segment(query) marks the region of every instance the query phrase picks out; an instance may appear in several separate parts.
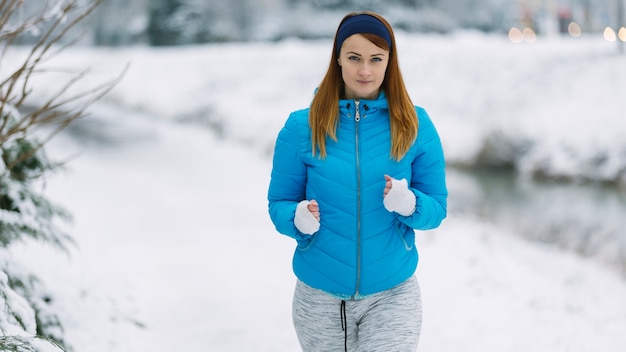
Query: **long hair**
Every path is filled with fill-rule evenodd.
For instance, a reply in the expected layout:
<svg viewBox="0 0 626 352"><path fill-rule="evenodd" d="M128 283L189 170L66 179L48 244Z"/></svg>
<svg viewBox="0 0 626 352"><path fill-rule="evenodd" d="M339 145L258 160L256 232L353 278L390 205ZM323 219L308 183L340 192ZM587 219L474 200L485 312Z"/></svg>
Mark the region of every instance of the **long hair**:
<svg viewBox="0 0 626 352"><path fill-rule="evenodd" d="M391 144L390 156L398 161L406 154L417 137L418 127L418 120L415 108L406 89L400 70L394 33L390 24L381 16L372 12L353 12L344 17L340 24L336 33L329 67L311 103L309 121L312 133L312 151L313 155L319 154L321 158L326 158L326 139L330 138L337 141L336 132L339 121L339 101L345 88L340 67L338 61L337 35L342 23L350 17L362 14L368 14L380 20L387 28L391 37L392 49L383 38L372 34L361 34L379 48L390 51L387 69L381 88L385 93L388 102L390 118Z"/></svg>

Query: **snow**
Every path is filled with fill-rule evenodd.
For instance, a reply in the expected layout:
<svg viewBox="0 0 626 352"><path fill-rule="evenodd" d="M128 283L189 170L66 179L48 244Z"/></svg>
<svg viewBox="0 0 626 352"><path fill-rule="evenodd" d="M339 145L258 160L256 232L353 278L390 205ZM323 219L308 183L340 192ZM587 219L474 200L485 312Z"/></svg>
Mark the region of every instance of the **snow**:
<svg viewBox="0 0 626 352"><path fill-rule="evenodd" d="M228 44L178 48L74 49L55 60L56 66L92 67L94 80L115 76L129 61L131 66L123 81L83 119L51 145L50 154L62 158L73 157L66 171L47 179L47 194L74 214L74 223L67 226L78 244L69 257L43 245L31 244L13 248L14 259L38 274L52 293L52 304L64 321L66 338L77 351L296 351L299 347L291 323L291 296L296 281L290 269L294 241L276 233L267 214L266 196L274 138L290 112L307 105L330 57L330 42L290 40L278 43ZM462 33L451 36L399 35L400 61L414 102L426 108L440 131L449 163L470 164L501 158L514 162L521 173L541 172L575 178L619 180L626 164L626 131L622 122L626 104L626 58L616 55L616 45L594 38L545 38L532 45L514 45L497 36ZM464 214L451 213L439 229L417 234L420 259L417 274L423 293L424 317L420 351L616 351L626 345L626 283L616 268L549 246L523 240L516 233ZM39 94L54 91L56 81L40 78ZM503 156L485 153L488 145L509 153ZM590 167L589 162L599 155L604 156Z"/></svg>
<svg viewBox="0 0 626 352"><path fill-rule="evenodd" d="M0 297L0 306L5 307L12 307L9 316L0 315L0 328L3 333L9 335L20 335L25 333L34 334L36 330L36 325L34 317L35 313L26 300L10 288L8 284L9 278L4 272L0 271L0 288L3 293Z"/></svg>

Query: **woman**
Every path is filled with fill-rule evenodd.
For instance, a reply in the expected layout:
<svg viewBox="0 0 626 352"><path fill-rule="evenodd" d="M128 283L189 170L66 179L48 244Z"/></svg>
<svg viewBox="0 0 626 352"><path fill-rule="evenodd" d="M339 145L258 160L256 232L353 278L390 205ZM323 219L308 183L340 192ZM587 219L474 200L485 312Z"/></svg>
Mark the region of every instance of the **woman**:
<svg viewBox="0 0 626 352"><path fill-rule="evenodd" d="M400 72L394 35L390 24L377 13L350 13L342 20L336 33L330 65L309 108L292 113L277 138L268 195L270 216L277 230L297 241L292 267L298 279L293 300L293 322L303 351L416 351L421 327L421 303L419 287L415 277L418 255L414 244L415 230L435 229L446 216L445 162L439 137L427 113L411 102Z"/></svg>

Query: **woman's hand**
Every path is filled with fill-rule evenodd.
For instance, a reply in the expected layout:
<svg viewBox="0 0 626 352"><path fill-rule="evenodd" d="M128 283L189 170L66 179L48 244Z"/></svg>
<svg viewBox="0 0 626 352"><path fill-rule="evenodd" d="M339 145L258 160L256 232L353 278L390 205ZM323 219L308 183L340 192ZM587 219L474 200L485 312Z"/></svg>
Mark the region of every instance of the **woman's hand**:
<svg viewBox="0 0 626 352"><path fill-rule="evenodd" d="M390 176L386 175L384 176L386 181L385 185L384 194L383 196L385 197L388 194L392 187L392 179Z"/></svg>
<svg viewBox="0 0 626 352"><path fill-rule="evenodd" d="M320 221L320 217L319 206L316 200L311 200L309 204L308 203L307 208L309 211L315 218L318 222Z"/></svg>
<svg viewBox="0 0 626 352"><path fill-rule="evenodd" d="M318 231L320 227L320 215L318 203L314 200L309 201L307 200L302 200L298 205L296 209L294 220L294 224L299 231L307 235L311 235Z"/></svg>

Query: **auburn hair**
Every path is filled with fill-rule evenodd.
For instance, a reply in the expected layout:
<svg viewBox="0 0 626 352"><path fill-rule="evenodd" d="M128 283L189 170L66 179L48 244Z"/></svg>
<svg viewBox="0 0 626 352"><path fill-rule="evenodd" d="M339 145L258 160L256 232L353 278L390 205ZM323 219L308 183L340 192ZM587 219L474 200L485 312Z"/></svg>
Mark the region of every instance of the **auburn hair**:
<svg viewBox="0 0 626 352"><path fill-rule="evenodd" d="M391 144L390 156L398 161L404 157L417 137L418 129L418 120L416 111L407 91L400 71L394 34L390 24L381 16L372 12L353 12L343 18L336 33L329 67L314 97L310 107L309 122L312 133L312 151L313 155L319 154L321 158L326 158L326 141L328 137L337 142L336 130L339 122L339 101L344 92L345 88L338 60L337 34L342 23L350 17L362 14L367 14L380 20L388 29L391 39L391 49L384 39L377 35L364 33L361 35L380 48L389 51L389 58L384 80L381 87L385 94L388 101L390 120Z"/></svg>

